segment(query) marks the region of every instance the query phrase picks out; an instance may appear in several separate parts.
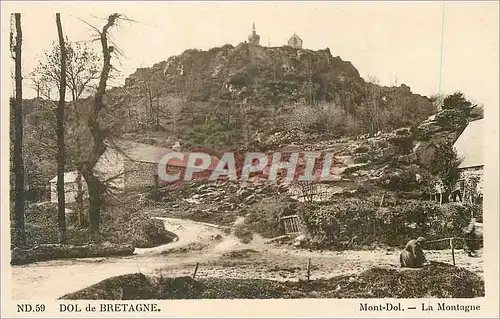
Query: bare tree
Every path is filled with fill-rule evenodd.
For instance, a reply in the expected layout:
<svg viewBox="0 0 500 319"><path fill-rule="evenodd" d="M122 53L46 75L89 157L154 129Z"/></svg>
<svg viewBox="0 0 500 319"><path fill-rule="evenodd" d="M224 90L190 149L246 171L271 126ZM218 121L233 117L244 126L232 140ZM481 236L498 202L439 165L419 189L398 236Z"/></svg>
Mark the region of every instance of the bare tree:
<svg viewBox="0 0 500 319"><path fill-rule="evenodd" d="M41 77L32 72L30 75L32 84L32 86L35 90L36 91L37 99L41 97L44 84L44 82Z"/></svg>
<svg viewBox="0 0 500 319"><path fill-rule="evenodd" d="M57 186L58 208L59 243L63 244L66 243L66 232L65 209L65 190L64 186L65 158L64 135L64 114L66 90L66 68L67 54L61 22L60 13L56 13L56 22L58 34L61 59L60 60L61 64L60 68L59 99L57 110L57 124L56 128L57 138L57 146L58 150L57 155Z"/></svg>
<svg viewBox="0 0 500 319"><path fill-rule="evenodd" d="M153 128L153 130L157 131L162 129L160 122L161 105L162 91L166 84L164 83L163 79L153 72L147 76L147 78L143 84L141 92L143 95L141 102L144 100L146 101L145 105L146 113L146 121L149 126Z"/></svg>
<svg viewBox="0 0 500 319"><path fill-rule="evenodd" d="M14 30L11 30L10 38L11 40L11 49L13 49L15 64L15 99L13 105L14 126L13 157L14 187L15 194L14 203L14 234L13 242L16 247L24 246L26 242L25 237L24 217L25 211L24 173L24 165L22 148L23 144L23 111L22 88L22 38L21 17L21 13L15 13L15 42L14 39Z"/></svg>
<svg viewBox="0 0 500 319"><path fill-rule="evenodd" d="M75 44L68 47L71 59L68 65L68 80L67 85L71 92L75 115L75 120L78 126L80 122L81 113L79 107L78 102L83 93L93 84L93 81L99 78L99 72L98 67L99 57L86 45ZM78 133L75 140L76 148L77 176L76 179L77 188L76 201L80 227L87 227L87 220L84 216L83 199L84 192L83 189L82 174L83 164L81 160L82 154L82 142Z"/></svg>
<svg viewBox="0 0 500 319"><path fill-rule="evenodd" d="M64 44L66 52L66 85L71 95L73 109L76 126L80 125L82 113L79 102L80 98L94 86L95 82L99 77L99 67L100 57L86 43L72 42L66 37ZM60 43L54 43L50 51L45 52L45 58L37 66L32 73L32 80L37 90L37 96L39 92L47 98L51 98L45 94L51 92L43 91L44 88L49 88L53 86L60 87L62 58ZM73 138L74 138L75 151L68 154L68 160L72 160L76 165L77 171L76 182L77 186L76 201L80 227L86 227L88 224L88 219L84 217L83 198L84 194L83 181L81 173L82 167L82 143L80 134L77 131Z"/></svg>
<svg viewBox="0 0 500 319"><path fill-rule="evenodd" d="M108 30L115 25L121 14L115 14L109 16L106 24L103 26L102 31L95 28L98 32L103 54L103 64L96 93L95 94L91 108L88 115L87 123L92 137L93 145L87 158L82 165L82 174L87 182L89 194L89 210L91 237L93 241L99 240L100 211L102 203L103 185L94 173L94 169L100 158L106 150L106 146L104 142L106 133L101 127L99 121L101 111L105 108L104 99L107 82L112 67L111 62L111 55L114 50L113 46L108 45Z"/></svg>

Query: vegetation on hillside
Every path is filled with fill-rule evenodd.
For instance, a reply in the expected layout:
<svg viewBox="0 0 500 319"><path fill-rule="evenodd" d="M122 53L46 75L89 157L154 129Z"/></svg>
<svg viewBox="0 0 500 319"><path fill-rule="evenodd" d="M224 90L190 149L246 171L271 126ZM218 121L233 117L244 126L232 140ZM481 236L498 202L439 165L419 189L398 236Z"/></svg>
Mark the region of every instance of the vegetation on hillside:
<svg viewBox="0 0 500 319"><path fill-rule="evenodd" d="M391 130L401 126L416 125L435 111L433 103L425 97L411 93L410 88L404 85L397 87L382 87L374 83L365 82L351 63L332 56L329 50L299 50L288 47L273 48L254 46L242 43L235 47L229 45L207 51L188 50L150 68L139 69L126 80L126 86L109 91L108 95L115 122L121 122L117 134L135 133L136 137L148 135L156 137L158 142L172 136L183 141L186 147L212 146L220 150L251 146L256 134L267 135L284 129L297 128L329 137L350 134L375 133L379 130Z"/></svg>

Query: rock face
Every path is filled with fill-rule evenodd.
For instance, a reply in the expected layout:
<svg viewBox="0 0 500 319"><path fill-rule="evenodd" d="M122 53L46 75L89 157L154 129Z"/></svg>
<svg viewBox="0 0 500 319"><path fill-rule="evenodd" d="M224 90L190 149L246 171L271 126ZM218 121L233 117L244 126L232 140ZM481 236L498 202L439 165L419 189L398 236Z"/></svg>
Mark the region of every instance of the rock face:
<svg viewBox="0 0 500 319"><path fill-rule="evenodd" d="M285 99L280 94L292 94L289 99L298 98L303 92L301 86L313 77L312 81L316 87L316 98L320 99L331 100L334 94L334 89L343 86L360 91L364 82L359 73L350 62L344 61L338 57L333 57L328 49L316 51L289 47L266 47L242 43L235 47L228 45L206 51L194 50L187 50L180 55L171 57L166 61L156 64L151 68L140 68L126 80L126 87L131 88L136 87L153 77L164 80L164 90L174 92L176 87L185 86L186 82L194 82L202 91L212 89L222 89L234 96L247 97L259 92L270 95L274 98Z"/></svg>
<svg viewBox="0 0 500 319"><path fill-rule="evenodd" d="M191 134L198 146L210 144L224 135L226 145L247 139L258 133L263 139L282 127L295 109L295 104L314 105L334 105L353 118L362 123L361 131L368 129L371 113L376 109L391 113L391 120L384 119L386 125L390 125L394 128L405 125L411 126L419 123L433 112L433 106L428 98L412 93L409 86L385 87L365 82L351 62L332 55L329 49L312 50L287 46L279 47L267 47L241 42L238 46L226 45L205 51L197 50L187 50L149 68L140 68L126 79L125 86L109 91L110 104L116 112L112 117L126 123L117 129L129 129L133 127L138 130L148 122L157 122L155 128L167 130L174 127L176 135L184 139ZM163 109L158 116L154 116L156 106ZM318 112L328 112L320 108Z"/></svg>

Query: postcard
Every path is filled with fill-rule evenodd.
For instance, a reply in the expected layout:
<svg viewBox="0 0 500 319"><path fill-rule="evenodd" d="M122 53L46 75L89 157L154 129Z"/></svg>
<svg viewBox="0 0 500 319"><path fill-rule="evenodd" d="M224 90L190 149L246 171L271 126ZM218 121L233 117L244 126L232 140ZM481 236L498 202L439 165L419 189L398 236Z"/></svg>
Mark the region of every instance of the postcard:
<svg viewBox="0 0 500 319"><path fill-rule="evenodd" d="M209 2L179 1L45 2L2 1L2 10L2 293L2 318L142 317L161 318L228 317L359 318L366 317L497 317L499 293L498 172L499 39L498 2L312 2Z"/></svg>

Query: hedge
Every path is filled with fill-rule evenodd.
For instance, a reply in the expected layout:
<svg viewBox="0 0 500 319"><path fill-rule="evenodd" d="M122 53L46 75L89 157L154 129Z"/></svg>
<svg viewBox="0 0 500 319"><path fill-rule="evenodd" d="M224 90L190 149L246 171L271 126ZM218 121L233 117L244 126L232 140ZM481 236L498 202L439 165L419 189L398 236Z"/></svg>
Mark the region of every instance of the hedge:
<svg viewBox="0 0 500 319"><path fill-rule="evenodd" d="M345 198L340 200L324 203L310 203L299 208L299 214L302 223L314 246L323 248L344 249L355 249L379 246L401 247L410 239L422 236L430 240L461 236L462 230L470 221L472 207L457 203L446 204L441 206L433 202L414 200L399 201L382 208L378 207L379 203L371 199ZM435 249L443 248L438 243L431 247Z"/></svg>

